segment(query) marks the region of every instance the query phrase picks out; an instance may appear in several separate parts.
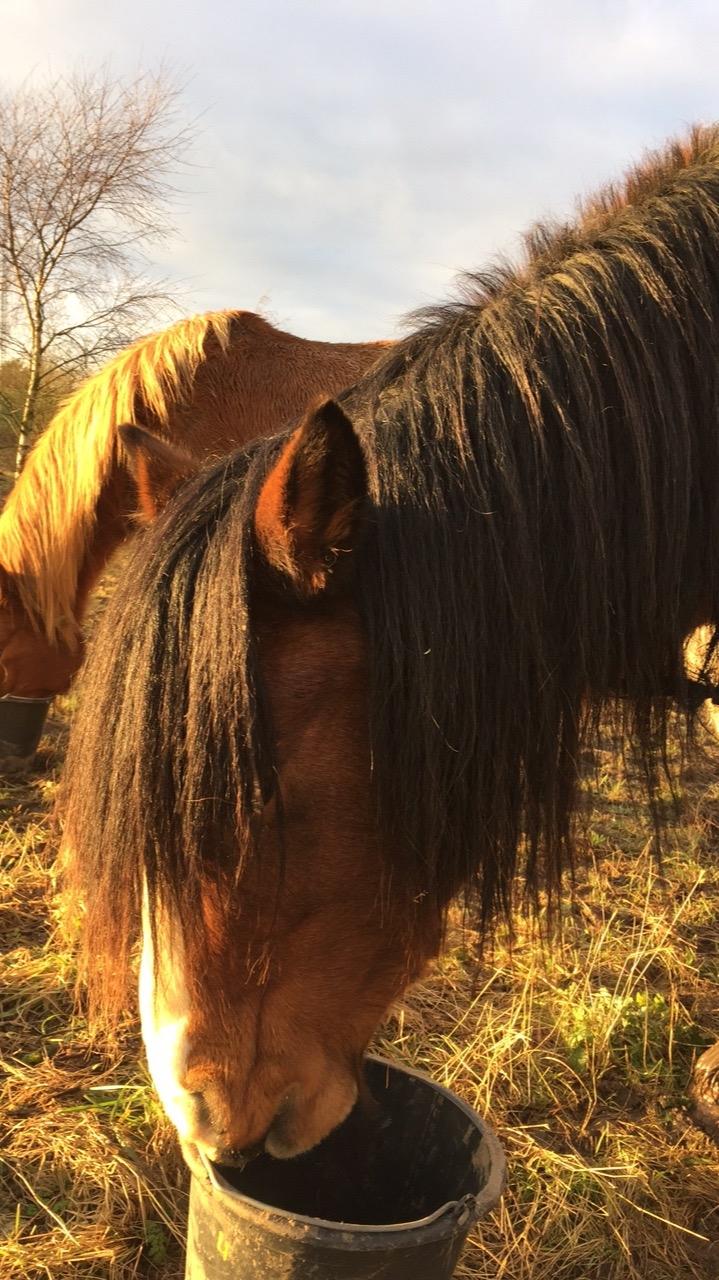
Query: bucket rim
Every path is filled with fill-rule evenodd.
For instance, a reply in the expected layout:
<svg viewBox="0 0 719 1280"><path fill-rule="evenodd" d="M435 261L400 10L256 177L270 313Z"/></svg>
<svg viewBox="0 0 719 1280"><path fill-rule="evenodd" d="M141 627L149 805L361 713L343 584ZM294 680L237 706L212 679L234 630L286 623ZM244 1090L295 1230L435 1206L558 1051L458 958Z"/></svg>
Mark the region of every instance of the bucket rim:
<svg viewBox="0 0 719 1280"><path fill-rule="evenodd" d="M310 1228L332 1237L360 1234L377 1238L378 1243L389 1235L405 1236L422 1231L434 1235L449 1234L449 1227L454 1232L459 1227L469 1230L473 1223L485 1217L501 1199L506 1180L506 1158L504 1150L492 1128L471 1106L449 1089L435 1081L426 1073L376 1054L365 1054L364 1060L425 1082L462 1112L479 1132L488 1157L488 1175L485 1184L476 1195L470 1193L446 1202L430 1214L418 1219L382 1224L356 1223L313 1217L278 1208L244 1194L227 1181L212 1162L183 1145L183 1154L195 1179L209 1185L221 1198L260 1214L266 1227L273 1223L285 1231L291 1227Z"/></svg>
<svg viewBox="0 0 719 1280"><path fill-rule="evenodd" d="M5 703L38 704L49 705L53 700L53 695L43 696L27 696L7 694L0 696L0 704Z"/></svg>

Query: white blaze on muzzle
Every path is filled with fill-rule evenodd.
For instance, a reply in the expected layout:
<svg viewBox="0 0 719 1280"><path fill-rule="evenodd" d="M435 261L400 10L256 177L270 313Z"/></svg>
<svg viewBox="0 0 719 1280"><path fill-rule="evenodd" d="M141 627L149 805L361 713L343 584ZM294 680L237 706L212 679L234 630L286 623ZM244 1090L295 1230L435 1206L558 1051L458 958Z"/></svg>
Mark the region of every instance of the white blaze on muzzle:
<svg viewBox="0 0 719 1280"><path fill-rule="evenodd" d="M156 968L146 889L143 893L142 928L142 949L139 977L139 998L142 1032L150 1073L164 1110L177 1129L181 1140L214 1146L199 1121L196 1099L180 1084L186 1068L190 1045L189 1037L190 1004L184 969L184 950L178 929L165 920L158 922L156 933L159 954Z"/></svg>
<svg viewBox="0 0 719 1280"><path fill-rule="evenodd" d="M185 952L179 927L166 914L158 919L156 928L157 964L155 958L147 894L145 890L142 908L142 949L139 978L139 997L142 1031L150 1073L164 1110L176 1128L181 1142L195 1145L203 1156L216 1160L226 1145L212 1126L210 1116L200 1097L183 1086L192 1045L190 1037L191 1005L186 975ZM301 1134L295 1133L293 1124L286 1132L286 1117L276 1113L268 1117L270 1125L265 1142L266 1151L278 1158L290 1158L315 1145L349 1113L357 1097L357 1085L352 1073L325 1057L318 1086L297 1101L304 1111Z"/></svg>

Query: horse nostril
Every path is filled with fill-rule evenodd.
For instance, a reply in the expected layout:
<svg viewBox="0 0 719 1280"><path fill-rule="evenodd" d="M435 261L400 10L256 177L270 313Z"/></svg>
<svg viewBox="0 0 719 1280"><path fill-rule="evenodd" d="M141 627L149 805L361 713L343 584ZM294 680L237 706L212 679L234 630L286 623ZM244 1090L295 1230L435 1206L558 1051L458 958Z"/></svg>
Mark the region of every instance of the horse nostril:
<svg viewBox="0 0 719 1280"><path fill-rule="evenodd" d="M199 1130L204 1131L203 1141L214 1144L216 1153L214 1160L218 1164L241 1169L265 1150L266 1133L255 1143L241 1146L230 1145L232 1132L228 1105L219 1088L213 1081L200 1090L193 1090L189 1094L194 1110L194 1120Z"/></svg>
<svg viewBox="0 0 719 1280"><path fill-rule="evenodd" d="M218 1151L216 1163L241 1170L252 1160L264 1152L264 1139L250 1146L242 1148L223 1148Z"/></svg>
<svg viewBox="0 0 719 1280"><path fill-rule="evenodd" d="M240 1153L241 1157L248 1162L263 1153L265 1149L265 1140L263 1139L253 1144L242 1149Z"/></svg>
<svg viewBox="0 0 719 1280"><path fill-rule="evenodd" d="M195 1110L195 1116L197 1124L203 1128L210 1128L212 1120L207 1100L203 1093L195 1091L190 1094Z"/></svg>

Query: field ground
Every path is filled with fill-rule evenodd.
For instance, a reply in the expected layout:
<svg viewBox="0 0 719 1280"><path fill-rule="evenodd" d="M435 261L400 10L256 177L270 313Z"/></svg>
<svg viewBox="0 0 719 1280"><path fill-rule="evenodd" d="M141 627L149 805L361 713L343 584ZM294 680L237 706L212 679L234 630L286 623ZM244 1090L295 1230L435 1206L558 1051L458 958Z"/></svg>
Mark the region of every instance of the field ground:
<svg viewBox="0 0 719 1280"><path fill-rule="evenodd" d="M648 814L633 805L623 770L609 747L595 762L599 795L586 836L587 866L562 908L562 938L544 946L520 918L512 948L503 936L479 959L476 934L458 923L445 958L388 1021L377 1041L382 1051L447 1083L490 1118L506 1147L510 1178L503 1205L470 1242L457 1275L465 1280L702 1280L719 1275L719 1151L687 1121L685 1089L696 1054L719 1035L717 991L719 960L719 751L710 743L682 780L680 821L668 837L661 875L650 852ZM63 750L68 702L57 704L36 773L23 781L0 781L0 1065L3 1071L0 1146L0 1280L180 1280L188 1186L171 1131L160 1113L144 1070L131 1010L113 1052L91 1043L81 1012L73 1011L73 962L55 934L58 907L52 877L54 841L48 818Z"/></svg>

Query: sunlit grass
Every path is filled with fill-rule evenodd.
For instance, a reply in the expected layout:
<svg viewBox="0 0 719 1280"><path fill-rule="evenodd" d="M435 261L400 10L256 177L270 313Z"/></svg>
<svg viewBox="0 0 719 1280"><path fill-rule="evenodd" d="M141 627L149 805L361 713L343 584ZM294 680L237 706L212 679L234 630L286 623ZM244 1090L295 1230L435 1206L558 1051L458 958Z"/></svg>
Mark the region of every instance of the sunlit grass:
<svg viewBox="0 0 719 1280"><path fill-rule="evenodd" d="M667 839L660 868L650 848L648 814L635 805L622 770L609 748L594 764L599 795L585 836L586 861L552 931L517 917L512 939L504 930L486 948L458 910L442 961L393 1013L375 1042L382 1053L430 1072L489 1117L508 1151L509 1179L503 1204L472 1238L456 1274L465 1280L707 1280L719 1272L719 1152L686 1120L686 1089L695 1055L719 1035L717 910L719 906L719 751L710 746L682 783L682 818ZM47 816L61 759L63 707L39 773L30 781L0 783L0 1051L3 1071L0 1152L0 1280L128 1280L135 1276L180 1280L188 1184L170 1127L161 1114L143 1067L134 1014L129 1009L112 1050L93 1043L73 999L74 967L55 930L58 908L52 877L53 841Z"/></svg>

